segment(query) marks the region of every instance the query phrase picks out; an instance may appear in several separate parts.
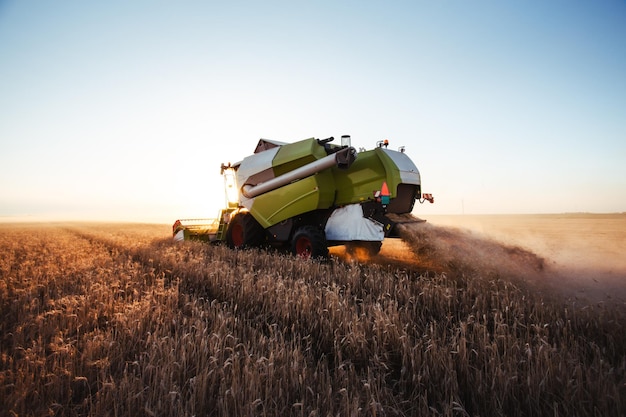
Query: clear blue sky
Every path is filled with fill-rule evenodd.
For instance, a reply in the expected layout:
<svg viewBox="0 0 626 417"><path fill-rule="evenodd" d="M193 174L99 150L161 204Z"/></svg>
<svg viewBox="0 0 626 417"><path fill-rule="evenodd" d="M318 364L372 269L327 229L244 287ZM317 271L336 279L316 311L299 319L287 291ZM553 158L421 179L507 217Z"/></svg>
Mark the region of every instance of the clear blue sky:
<svg viewBox="0 0 626 417"><path fill-rule="evenodd" d="M0 216L172 221L180 217L212 217L224 202L219 163L238 160L251 153L259 138L293 141L306 138L351 135L355 146L372 147L378 139L390 139L392 148L403 145L421 170L424 190L435 194L436 204L417 206L416 214L594 212L626 212L626 2L576 0L496 1L262 1L252 2L230 1L0 1Z"/></svg>

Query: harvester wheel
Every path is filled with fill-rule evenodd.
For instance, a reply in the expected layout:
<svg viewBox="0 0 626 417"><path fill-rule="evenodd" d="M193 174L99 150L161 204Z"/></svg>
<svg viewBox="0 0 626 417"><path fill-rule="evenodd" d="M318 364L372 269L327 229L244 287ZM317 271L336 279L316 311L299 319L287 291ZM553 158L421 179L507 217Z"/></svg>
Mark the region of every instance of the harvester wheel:
<svg viewBox="0 0 626 417"><path fill-rule="evenodd" d="M231 221L227 231L226 242L232 248L238 248L257 247L261 245L265 238L265 232L261 225L258 223L250 213L239 213Z"/></svg>
<svg viewBox="0 0 626 417"><path fill-rule="evenodd" d="M328 257L328 250L326 238L324 232L315 226L307 225L298 228L292 240L292 251L295 255L305 259L324 259Z"/></svg>

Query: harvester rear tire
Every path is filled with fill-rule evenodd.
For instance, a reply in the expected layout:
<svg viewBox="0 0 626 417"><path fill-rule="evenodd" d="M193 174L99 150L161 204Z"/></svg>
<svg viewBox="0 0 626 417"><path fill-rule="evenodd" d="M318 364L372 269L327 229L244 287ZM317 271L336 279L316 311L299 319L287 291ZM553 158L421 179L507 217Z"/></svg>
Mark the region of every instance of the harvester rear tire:
<svg viewBox="0 0 626 417"><path fill-rule="evenodd" d="M259 223L254 218L250 213L241 213L234 216L230 223L227 231L226 240L229 247L234 248L248 248L261 246L265 240L265 231Z"/></svg>
<svg viewBox="0 0 626 417"><path fill-rule="evenodd" d="M308 225L299 227L292 238L292 253L297 256L306 259L324 259L328 258L328 249L327 242L324 231L312 225Z"/></svg>

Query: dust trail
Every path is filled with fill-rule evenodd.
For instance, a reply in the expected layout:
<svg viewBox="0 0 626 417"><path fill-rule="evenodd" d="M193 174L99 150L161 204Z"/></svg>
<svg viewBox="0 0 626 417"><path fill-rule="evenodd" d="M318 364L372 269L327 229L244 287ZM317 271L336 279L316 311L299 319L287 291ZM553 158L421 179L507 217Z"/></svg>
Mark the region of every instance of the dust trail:
<svg viewBox="0 0 626 417"><path fill-rule="evenodd" d="M372 257L357 257L356 261L395 266L424 274L444 272L452 277L479 279L504 279L548 295L573 302L579 306L598 303L626 306L626 259L623 255L626 239L626 214L600 215L569 215L463 216L448 218L437 218L440 224L425 222L397 224L403 239L385 239L380 254ZM353 259L340 249L335 249L332 253L343 259Z"/></svg>
<svg viewBox="0 0 626 417"><path fill-rule="evenodd" d="M415 263L430 270L452 274L459 277L488 278L498 277L531 287L576 300L580 304L595 303L626 304L626 272L614 261L605 260L604 265L591 257L588 250L568 254L572 259L568 259L563 251L557 254L548 251L538 243L521 243L518 238L517 244L504 243L502 236L495 237L475 231L447 226L440 226L429 223L413 223L399 226L403 240L415 256ZM561 245L565 245L565 238L559 233ZM615 269L607 270L610 265L616 265ZM511 238L505 242L516 241Z"/></svg>
<svg viewBox="0 0 626 417"><path fill-rule="evenodd" d="M399 226L401 235L417 258L418 263L432 269L465 276L502 277L522 279L534 278L543 273L545 269L545 260L536 254L519 246L509 245L489 238L467 230L436 226L429 223L411 223Z"/></svg>

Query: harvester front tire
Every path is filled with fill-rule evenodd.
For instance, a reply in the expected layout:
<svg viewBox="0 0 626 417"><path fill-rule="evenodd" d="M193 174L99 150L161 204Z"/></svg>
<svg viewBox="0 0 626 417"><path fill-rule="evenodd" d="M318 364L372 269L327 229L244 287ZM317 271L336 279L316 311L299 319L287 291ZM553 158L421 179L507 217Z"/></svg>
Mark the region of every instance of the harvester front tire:
<svg viewBox="0 0 626 417"><path fill-rule="evenodd" d="M324 231L314 226L309 225L298 228L293 237L292 242L292 253L297 256L306 259L324 259L328 258L328 249L327 242Z"/></svg>
<svg viewBox="0 0 626 417"><path fill-rule="evenodd" d="M250 213L241 213L234 216L229 225L227 232L226 240L229 247L234 248L244 248L257 247L262 245L265 239L265 231L259 223L254 218Z"/></svg>

